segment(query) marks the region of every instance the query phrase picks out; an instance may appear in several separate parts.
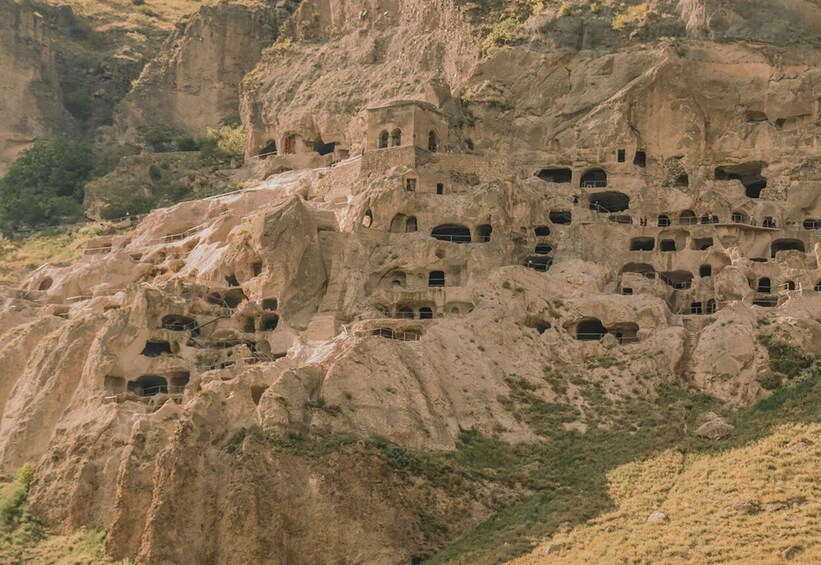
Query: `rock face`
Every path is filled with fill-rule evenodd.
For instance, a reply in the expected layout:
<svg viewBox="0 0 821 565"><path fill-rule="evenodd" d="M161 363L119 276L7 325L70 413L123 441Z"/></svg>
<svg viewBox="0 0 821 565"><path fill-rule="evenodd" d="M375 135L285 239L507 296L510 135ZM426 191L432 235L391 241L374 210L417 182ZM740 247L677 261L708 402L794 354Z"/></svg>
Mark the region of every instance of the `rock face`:
<svg viewBox="0 0 821 565"><path fill-rule="evenodd" d="M7 473L26 461L37 461L38 478L31 495L35 508L50 524L67 529L88 525L107 529L110 555L149 563L406 562L421 559L488 516L492 508L443 489L392 482L364 446L350 445L323 468L308 454L287 449L294 438L380 437L407 449L450 451L464 429L514 442L541 440L549 427L576 430L612 424L598 404L653 396L664 385L693 386L733 408L769 395L757 382L770 359L758 336L764 330L821 354L820 248L821 168L818 158L819 52L803 39L817 32L819 7L797 0L772 13L776 26L764 32L737 2L659 2L659 12L615 30L612 8L563 16L550 7L521 23L511 45L485 50L477 21L452 0L309 0L274 11L262 5L229 3L204 8L177 30L120 107L121 134L164 124L195 134L240 110L249 140L246 190L153 211L126 235L98 237L75 262L40 267L20 288L6 291L0 310L0 468ZM733 427L715 418L696 432L716 440ZM545 409L536 420L523 404ZM431 515L441 529L418 517Z"/></svg>
<svg viewBox="0 0 821 565"><path fill-rule="evenodd" d="M0 177L4 174L8 164L36 138L48 135L56 131L69 131L76 126L72 117L62 104L57 55L53 41L56 37L69 35L73 21L73 15L70 8L55 9L32 2L16 2L12 0L1 0L0 5L0 20L6 23L0 37L0 76L4 77L0 85Z"/></svg>
<svg viewBox="0 0 821 565"><path fill-rule="evenodd" d="M159 55L145 67L141 76L121 105L116 118L118 127L127 138L134 137L137 129L146 129L169 126L191 135L203 135L208 127L216 127L226 120L238 118L239 84L245 74L254 67L263 48L273 43L277 35L277 10L264 3L225 2L212 6L204 6L171 34Z"/></svg>

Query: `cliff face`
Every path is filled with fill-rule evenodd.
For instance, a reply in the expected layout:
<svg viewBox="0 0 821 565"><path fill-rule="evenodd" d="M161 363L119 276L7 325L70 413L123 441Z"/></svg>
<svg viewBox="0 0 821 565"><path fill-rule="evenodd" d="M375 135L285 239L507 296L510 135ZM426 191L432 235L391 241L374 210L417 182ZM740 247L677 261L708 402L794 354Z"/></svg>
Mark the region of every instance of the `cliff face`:
<svg viewBox="0 0 821 565"><path fill-rule="evenodd" d="M119 134L167 124L195 134L241 110L250 163L236 175L247 183L241 192L156 210L122 233L93 239L77 261L40 267L20 288L6 290L0 312L0 466L7 473L29 460L38 462L33 507L50 524L68 531L86 525L106 528L109 554L148 563L409 562L431 555L495 512L526 496L556 497L570 507L587 494L528 479L538 446L575 445L585 435L642 431L635 404L677 387L710 397L723 411L750 406L795 375L769 373L772 335L813 355L821 354L821 171L819 167L819 8L811 2L759 3L748 11L735 2L654 2L615 7L575 3L567 14L552 4L507 29L493 48L483 37L490 29L467 4L447 0L308 0L278 8L230 3L203 8L174 33L118 109ZM465 447L467 430L497 442L478 472L456 476L416 453L446 453ZM494 473L503 444L524 461L514 479ZM691 405L682 406L684 425L665 413L673 443L686 432Z"/></svg>
<svg viewBox="0 0 821 565"><path fill-rule="evenodd" d="M238 119L238 104L239 84L246 73L254 67L263 48L274 42L277 35L278 13L287 14L284 9L278 10L264 3L222 3L214 6L204 6L187 21L180 24L167 40L159 55L149 63L120 107L116 120L124 136L135 137L137 130L169 126L190 134L203 135L208 127L216 127L225 121Z"/></svg>
<svg viewBox="0 0 821 565"><path fill-rule="evenodd" d="M0 17L4 23L4 29L0 36L0 74L3 78L0 88L0 177L4 174L7 165L14 160L19 152L30 144L33 139L59 131L70 131L78 126L61 103L60 79L54 46L52 41L53 35L69 35L73 18L70 8L52 9L29 2L17 2L10 0L3 0L0 4Z"/></svg>

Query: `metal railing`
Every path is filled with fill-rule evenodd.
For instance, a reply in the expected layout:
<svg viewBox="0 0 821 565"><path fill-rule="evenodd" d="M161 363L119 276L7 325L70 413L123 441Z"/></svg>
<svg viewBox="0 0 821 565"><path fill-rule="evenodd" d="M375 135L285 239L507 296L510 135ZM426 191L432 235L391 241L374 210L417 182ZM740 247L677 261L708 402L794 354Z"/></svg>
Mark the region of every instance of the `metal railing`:
<svg viewBox="0 0 821 565"><path fill-rule="evenodd" d="M177 323L173 322L162 323L161 326L162 329L173 331L192 331L197 330L201 327L198 322L194 321L186 324Z"/></svg>
<svg viewBox="0 0 821 565"><path fill-rule="evenodd" d="M580 186L582 188L602 188L607 186L607 180L588 180L586 181L581 181Z"/></svg>
<svg viewBox="0 0 821 565"><path fill-rule="evenodd" d="M620 344L629 343L636 343L641 340L636 336L619 336L612 332L605 332L603 333L574 333L573 336L577 341L600 341L606 336L611 335L617 339Z"/></svg>
<svg viewBox="0 0 821 565"><path fill-rule="evenodd" d="M366 337L373 336L382 337L395 340L404 341L420 341L422 334L418 332L398 330L395 330L391 328L378 328L371 330L356 330L353 334L357 337Z"/></svg>
<svg viewBox="0 0 821 565"><path fill-rule="evenodd" d="M467 234L463 235L455 234L457 235L439 234L435 235L431 234L432 238L442 241L446 241L456 243L471 243L471 236Z"/></svg>
<svg viewBox="0 0 821 565"><path fill-rule="evenodd" d="M141 397L151 397L159 394L178 395L182 395L185 389L185 385L176 386L174 385L159 385L157 386L144 388L136 387L130 388L126 391Z"/></svg>
<svg viewBox="0 0 821 565"><path fill-rule="evenodd" d="M278 155L278 151L274 151L270 152L262 153L252 156L245 157L246 162L247 161L252 160L258 160L265 159L270 156L274 156Z"/></svg>

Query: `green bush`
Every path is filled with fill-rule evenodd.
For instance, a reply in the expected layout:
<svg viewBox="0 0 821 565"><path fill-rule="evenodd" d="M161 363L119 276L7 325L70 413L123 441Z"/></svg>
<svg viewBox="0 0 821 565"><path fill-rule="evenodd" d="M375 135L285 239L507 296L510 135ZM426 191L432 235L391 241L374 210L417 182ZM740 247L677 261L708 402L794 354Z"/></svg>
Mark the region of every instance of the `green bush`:
<svg viewBox="0 0 821 565"><path fill-rule="evenodd" d="M192 137L188 136L183 136L177 140L176 145L177 151L186 152L199 151L199 146L197 140Z"/></svg>
<svg viewBox="0 0 821 565"><path fill-rule="evenodd" d="M196 141L204 158L209 159L226 161L227 160L241 160L244 156L246 135L243 125L225 125L217 129L208 128L206 135L197 139Z"/></svg>
<svg viewBox="0 0 821 565"><path fill-rule="evenodd" d="M759 336L761 343L765 346L768 351L770 359L770 369L776 373L781 373L791 378L798 376L798 374L812 366L813 362L813 357L794 345L782 339L772 335L764 334Z"/></svg>
<svg viewBox="0 0 821 565"><path fill-rule="evenodd" d="M780 387L782 383L782 379L780 375L773 372L768 371L761 373L757 376L757 380L761 387L766 390L774 390Z"/></svg>
<svg viewBox="0 0 821 565"><path fill-rule="evenodd" d="M94 157L90 143L60 138L53 141L40 141L24 152L12 165L0 184L2 195L0 202L0 215L7 232L24 226L37 227L77 220L83 216L82 204L85 184L91 177L94 167Z"/></svg>
<svg viewBox="0 0 821 565"><path fill-rule="evenodd" d="M165 126L151 128L144 133L143 138L146 143L156 152L166 152L173 151L175 147L174 141L177 137L177 133L172 127Z"/></svg>
<svg viewBox="0 0 821 565"><path fill-rule="evenodd" d="M494 47L512 43L516 37L520 27L519 19L511 17L503 20L496 25L486 37L482 44L483 51L487 51Z"/></svg>

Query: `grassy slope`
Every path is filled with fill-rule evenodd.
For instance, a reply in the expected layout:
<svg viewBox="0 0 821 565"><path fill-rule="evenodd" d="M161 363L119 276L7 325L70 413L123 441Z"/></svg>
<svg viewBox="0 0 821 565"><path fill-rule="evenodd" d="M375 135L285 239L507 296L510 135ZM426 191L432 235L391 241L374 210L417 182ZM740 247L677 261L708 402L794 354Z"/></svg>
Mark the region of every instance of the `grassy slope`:
<svg viewBox="0 0 821 565"><path fill-rule="evenodd" d="M607 474L608 491L616 506L613 510L571 531L554 536L550 543L561 545L561 552L544 555L541 547L533 555L516 561L518 565L546 562L673 562L689 560L700 563L753 561L758 563L781 562L781 552L792 545L804 548L796 560L821 564L821 423L780 425L770 434L743 447L728 448L718 453L688 455L669 450L649 460L622 465ZM646 523L647 515L657 510L666 513L672 520L667 524ZM734 506L746 502L757 504L749 513ZM774 503L786 504L784 508L774 510L765 506Z"/></svg>
<svg viewBox="0 0 821 565"><path fill-rule="evenodd" d="M620 413L621 423L608 430L594 429L584 434L557 431L542 444L512 446L486 438L477 438L468 433L456 453L437 456L439 467L450 469L448 476L460 475L466 484L479 482L517 487L522 496L511 504L503 505L495 516L430 559L429 563L498 563L527 553L542 540L585 522L619 515L621 501L627 496L614 491L614 480L658 456L658 462L647 465L670 465L677 461L680 470L684 461L694 466L693 477L707 475L710 461L728 462L722 473L731 474L748 446L754 451L758 441L778 442L785 434L817 433L807 425L821 420L821 364L817 363L795 373L789 384L753 407L733 414L728 418L738 427L732 436L718 443L698 438L686 430L695 430L702 412L719 409L713 400L696 392L673 388L664 390L655 401L637 400ZM813 472L802 463L796 468L769 468L770 462L756 465L747 480L776 481L774 488L783 489L784 495L775 496L775 491L762 491L751 499L767 503L773 498L789 498L787 492L806 492L804 472ZM773 357L774 365L805 367L810 360L788 347L785 354ZM804 506L799 509L816 528L818 506ZM735 543L731 535L717 536L716 547ZM784 549L785 538L765 547L770 554L776 546ZM621 533L640 540L644 530L640 528L633 533ZM738 500L733 498L720 507L723 513ZM699 494L710 499L709 484ZM635 511L641 514L647 509L635 502ZM797 525L793 533L800 538L803 526ZM694 509L708 501L693 500ZM792 422L799 427L779 427ZM613 555L621 555L618 548L612 548ZM768 473L755 475L763 467ZM821 472L815 471L817 479L821 480ZM694 526L693 535L701 535ZM658 556L648 555L650 561ZM713 532L722 530L716 525Z"/></svg>
<svg viewBox="0 0 821 565"><path fill-rule="evenodd" d="M0 236L0 284L17 285L28 275L43 264L67 261L81 256L88 240L99 235L110 234L125 234L129 229L118 230L109 224L78 224L46 229L20 239L10 240Z"/></svg>
<svg viewBox="0 0 821 565"><path fill-rule="evenodd" d="M103 550L104 532L89 530L80 530L69 536L49 535L43 525L29 511L27 500L29 487L34 479L34 467L29 463L20 468L13 479L0 482L0 563L47 563L59 565L86 565L112 563L105 556Z"/></svg>

